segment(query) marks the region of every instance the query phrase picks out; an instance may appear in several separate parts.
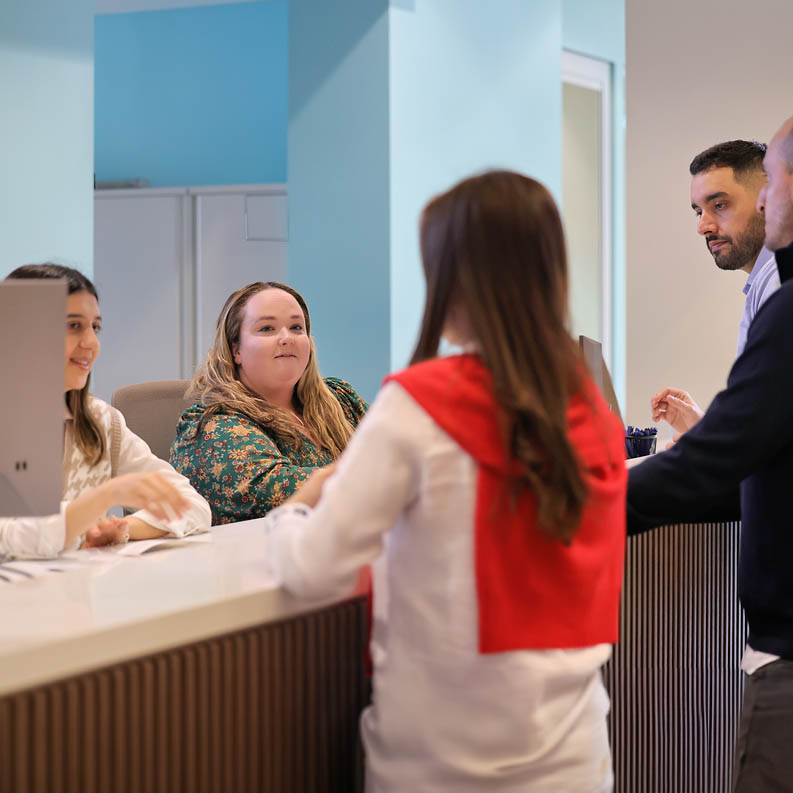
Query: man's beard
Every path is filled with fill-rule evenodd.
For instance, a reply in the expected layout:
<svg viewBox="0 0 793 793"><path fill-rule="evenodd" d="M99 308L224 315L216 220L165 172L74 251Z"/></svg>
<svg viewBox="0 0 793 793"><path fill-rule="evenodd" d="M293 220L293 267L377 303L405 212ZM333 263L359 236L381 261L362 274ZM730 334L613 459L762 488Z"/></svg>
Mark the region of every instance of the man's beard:
<svg viewBox="0 0 793 793"><path fill-rule="evenodd" d="M711 252L718 269L728 271L741 269L747 265L753 265L763 245L765 237L765 227L764 216L760 213L755 213L744 232L734 239L726 236L717 237L713 236L706 237L706 243L710 252L710 243L717 241L724 241L730 244L715 252Z"/></svg>

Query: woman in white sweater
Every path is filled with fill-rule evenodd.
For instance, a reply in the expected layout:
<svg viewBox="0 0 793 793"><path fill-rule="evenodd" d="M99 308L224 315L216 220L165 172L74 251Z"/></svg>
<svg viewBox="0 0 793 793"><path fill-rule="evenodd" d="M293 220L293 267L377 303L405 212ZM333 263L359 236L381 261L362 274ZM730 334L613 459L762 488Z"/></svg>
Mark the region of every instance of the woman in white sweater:
<svg viewBox="0 0 793 793"><path fill-rule="evenodd" d="M65 346L65 399L62 509L58 515L35 518L0 517L0 556L51 557L64 548L77 547L84 534L87 545L99 545L121 540L152 538L168 534L179 537L210 527L210 508L190 484L167 463L154 455L145 442L128 429L121 413L89 393L90 373L101 349L98 336L101 326L97 292L90 280L75 269L48 263L18 267L7 277L15 279L58 278L67 280L68 287ZM108 518L105 513L115 504L139 510L124 518Z"/></svg>
<svg viewBox="0 0 793 793"><path fill-rule="evenodd" d="M625 537L625 467L622 429L586 373L567 327L567 275L562 227L551 194L534 180L510 172L494 172L468 179L430 202L422 216L421 247L427 286L425 314L412 366L388 379L323 487L324 470L266 518L269 559L279 581L293 593L317 597L348 590L362 566L374 562L373 697L360 722L366 751L366 793L605 793L613 788L606 720L609 702L599 674L616 639ZM441 335L468 351L461 355L437 358Z"/></svg>

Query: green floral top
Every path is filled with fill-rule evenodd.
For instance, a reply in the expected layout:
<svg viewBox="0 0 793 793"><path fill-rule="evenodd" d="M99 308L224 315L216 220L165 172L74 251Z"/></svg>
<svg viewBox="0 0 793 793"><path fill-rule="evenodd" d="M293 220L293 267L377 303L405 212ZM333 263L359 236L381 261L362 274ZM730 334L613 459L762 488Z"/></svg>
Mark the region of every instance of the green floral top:
<svg viewBox="0 0 793 793"><path fill-rule="evenodd" d="M333 460L330 451L318 447L306 436L299 451L237 410L221 411L207 421L199 437L193 436L205 409L201 404L195 404L184 411L177 425L176 437L170 451L170 460L175 469L188 478L193 486L210 504L214 525L261 517L290 496L315 468L330 464ZM349 422L356 427L368 407L347 382L335 378L326 378L325 382L342 407Z"/></svg>

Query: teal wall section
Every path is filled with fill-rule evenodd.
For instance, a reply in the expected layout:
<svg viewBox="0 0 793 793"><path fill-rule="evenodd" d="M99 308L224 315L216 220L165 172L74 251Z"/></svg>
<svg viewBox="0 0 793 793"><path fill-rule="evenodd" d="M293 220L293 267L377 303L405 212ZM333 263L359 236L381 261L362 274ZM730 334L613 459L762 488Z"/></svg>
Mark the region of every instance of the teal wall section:
<svg viewBox="0 0 793 793"><path fill-rule="evenodd" d="M562 0L562 25L563 47L577 52L617 63L624 68L625 62L625 0Z"/></svg>
<svg viewBox="0 0 793 793"><path fill-rule="evenodd" d="M562 0L562 35L564 48L610 62L612 66L612 92L613 110L612 127L614 138L613 161L613 230L612 335L612 376L617 397L624 411L626 394L626 335L625 170L625 0Z"/></svg>
<svg viewBox="0 0 793 793"><path fill-rule="evenodd" d="M386 0L340 0L331 4L321 0L289 0L289 79L288 176L289 202L289 281L307 298L322 374L346 378L367 398L372 398L389 366L389 234L388 21Z"/></svg>
<svg viewBox="0 0 793 793"><path fill-rule="evenodd" d="M99 178L146 176L156 185L287 181L289 192L289 279L309 300L323 373L345 377L371 399L386 371L406 364L416 338L424 292L417 242L417 223L422 206L434 194L471 173L496 166L520 170L544 182L558 198L561 193L561 51L564 47L614 63L615 169L614 379L620 397L624 392L624 0L499 0L498 11L475 0L271 0L265 2L97 17L97 171Z"/></svg>
<svg viewBox="0 0 793 793"><path fill-rule="evenodd" d="M424 292L417 242L417 224L421 208L431 196L469 174L493 167L518 169L544 181L558 197L561 189L561 0L501 0L497 13L474 0L338 0L330 11L322 0L292 0L290 7L290 86L288 176L290 203L290 281L309 298L323 372L349 378L368 399L375 395L383 374L406 363L416 338Z"/></svg>
<svg viewBox="0 0 793 793"><path fill-rule="evenodd" d="M471 0L270 0L263 2L97 17L97 173L100 178L148 176L155 185L288 181L290 199L290 281L305 294L311 307L323 373L346 377L371 399L384 373L405 364L415 340L424 293L417 244L417 226L420 209L431 196L466 175L492 166L519 169L545 182L558 198L561 184L561 108L560 53L563 46L614 63L615 133L615 182L614 375L619 395L624 394L624 0L500 0L497 8ZM0 218L0 275L23 262L56 259L92 272L94 137L94 0L28 0L0 5L0 104L5 110L0 131Z"/></svg>
<svg viewBox="0 0 793 793"><path fill-rule="evenodd" d="M408 362L419 327L424 294L417 235L419 213L429 198L470 174L490 168L506 168L521 171L545 183L559 200L561 193L561 8L558 0L499 0L497 14L492 6L473 0L442 0L406 2L391 2L390 58L391 220L391 367L400 368Z"/></svg>
<svg viewBox="0 0 793 793"><path fill-rule="evenodd" d="M94 0L29 0L0 3L0 166L0 278L20 264L53 259L91 273L93 265L93 30Z"/></svg>
<svg viewBox="0 0 793 793"><path fill-rule="evenodd" d="M279 182L286 181L286 159L288 76L287 0L266 1L136 13L97 15L95 35L96 81L96 179L147 178L154 187Z"/></svg>

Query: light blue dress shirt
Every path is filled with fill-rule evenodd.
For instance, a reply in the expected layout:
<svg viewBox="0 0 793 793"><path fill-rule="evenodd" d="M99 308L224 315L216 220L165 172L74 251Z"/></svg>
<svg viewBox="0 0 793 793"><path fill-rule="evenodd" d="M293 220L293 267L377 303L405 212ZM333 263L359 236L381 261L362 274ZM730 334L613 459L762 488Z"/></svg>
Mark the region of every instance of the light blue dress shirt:
<svg viewBox="0 0 793 793"><path fill-rule="evenodd" d="M743 291L746 296L744 310L740 321L736 357L740 356L745 346L749 327L757 312L770 295L774 293L780 286L779 274L774 255L764 247L761 251L745 284Z"/></svg>

